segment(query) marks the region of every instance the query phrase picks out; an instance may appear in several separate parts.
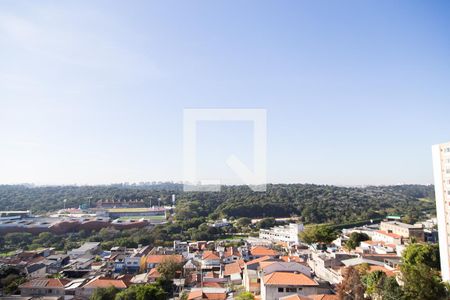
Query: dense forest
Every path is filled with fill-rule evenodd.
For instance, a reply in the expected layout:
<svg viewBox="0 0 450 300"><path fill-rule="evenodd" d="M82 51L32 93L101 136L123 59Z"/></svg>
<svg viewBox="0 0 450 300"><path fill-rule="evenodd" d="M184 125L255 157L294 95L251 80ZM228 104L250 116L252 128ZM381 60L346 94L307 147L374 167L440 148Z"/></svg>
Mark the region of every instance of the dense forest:
<svg viewBox="0 0 450 300"><path fill-rule="evenodd" d="M161 198L161 204L171 204L171 194L176 194L177 204L177 220L186 220L196 217L209 217L214 219L220 217L230 217L234 218L247 217L255 218L299 216L306 223L333 223L352 222L382 217L388 214L398 214L416 219L425 212L433 213L435 208L433 200L434 196L433 186L417 185L376 186L360 187L345 187L305 184L280 184L268 185L267 192L254 192L246 186L223 186L221 192L183 192L181 184L167 183L157 184L125 185L91 186L59 186L37 187L21 185L6 185L0 186L0 210L24 210L28 209L38 214L62 208L64 199L67 199L67 207L74 207L90 202L94 206L96 201L108 199L144 200L148 205L155 204Z"/></svg>
<svg viewBox="0 0 450 300"><path fill-rule="evenodd" d="M246 186L224 186L221 192L183 192L180 184L154 184L150 185L72 186L34 187L20 185L12 186L0 186L0 210L30 210L37 215L63 208L63 200L67 198L66 207L74 207L91 202L93 207L98 200L142 200L149 205L161 199L161 204L171 204L171 194L176 194L175 216L170 218L168 223L149 228L133 229L119 231L112 228L105 228L97 232L78 231L60 235L45 233L34 235L27 233L10 233L0 237L0 254L19 249L35 249L41 247L54 247L58 250L68 250L79 245L84 241L100 241L105 250L115 245L130 247L135 247L140 244L157 245L171 245L173 240L215 240L239 234L256 234L259 228L269 228L275 224L273 217L283 217L296 216L304 223L326 223L336 229L362 224L372 219L379 220L389 214L402 215L403 221L412 223L435 211L433 186L411 185L358 187L344 187L298 184L284 185L280 184L268 186L267 193L253 192ZM231 227L216 228L208 225L211 221L221 217L226 217L235 221ZM249 218L264 218L257 224L252 226Z"/></svg>

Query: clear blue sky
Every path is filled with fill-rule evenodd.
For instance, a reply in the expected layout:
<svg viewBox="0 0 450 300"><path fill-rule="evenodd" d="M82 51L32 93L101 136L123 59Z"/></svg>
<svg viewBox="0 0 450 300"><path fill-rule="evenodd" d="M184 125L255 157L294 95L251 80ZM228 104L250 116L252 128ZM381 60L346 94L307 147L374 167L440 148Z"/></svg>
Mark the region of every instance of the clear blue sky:
<svg viewBox="0 0 450 300"><path fill-rule="evenodd" d="M266 108L268 121L268 176L270 182L302 182L347 185L413 183L432 183L431 144L450 141L450 1L106 1L4 1L0 2L0 183L72 184L182 180L182 116L184 108ZM232 177L223 162L232 152L246 160L250 157L252 142L250 125L242 122L233 124L220 123L199 125L199 172L207 177L219 174Z"/></svg>

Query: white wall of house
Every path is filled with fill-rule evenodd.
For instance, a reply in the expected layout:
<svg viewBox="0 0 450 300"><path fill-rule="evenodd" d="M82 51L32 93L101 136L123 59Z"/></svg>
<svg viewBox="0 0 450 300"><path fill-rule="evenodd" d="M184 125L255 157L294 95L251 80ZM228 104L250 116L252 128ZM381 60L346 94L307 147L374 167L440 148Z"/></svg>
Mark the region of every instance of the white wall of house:
<svg viewBox="0 0 450 300"><path fill-rule="evenodd" d="M318 288L314 286L315 287L305 286L292 286L264 285L264 283L261 283L261 300L277 300L282 297L294 294L297 294L305 296L316 294L318 293Z"/></svg>

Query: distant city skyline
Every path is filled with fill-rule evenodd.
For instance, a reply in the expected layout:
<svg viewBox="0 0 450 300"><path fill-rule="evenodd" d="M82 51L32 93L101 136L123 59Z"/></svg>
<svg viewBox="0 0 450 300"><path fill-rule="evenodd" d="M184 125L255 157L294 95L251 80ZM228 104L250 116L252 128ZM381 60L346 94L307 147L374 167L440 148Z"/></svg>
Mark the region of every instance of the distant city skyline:
<svg viewBox="0 0 450 300"><path fill-rule="evenodd" d="M235 1L158 2L134 1L133 5L117 2L1 1L0 6L0 160L0 184L34 183L38 185L101 184L161 181L182 182L183 162L183 110L190 108L254 108L267 110L267 177L269 183L309 183L347 186L409 184L433 184L431 145L450 141L450 38L450 3L446 1L350 1L333 3L322 1L289 1L285 2ZM198 128L198 169L202 178L223 178L223 184L242 184L224 162L233 153L252 167L252 128L249 122L204 122Z"/></svg>

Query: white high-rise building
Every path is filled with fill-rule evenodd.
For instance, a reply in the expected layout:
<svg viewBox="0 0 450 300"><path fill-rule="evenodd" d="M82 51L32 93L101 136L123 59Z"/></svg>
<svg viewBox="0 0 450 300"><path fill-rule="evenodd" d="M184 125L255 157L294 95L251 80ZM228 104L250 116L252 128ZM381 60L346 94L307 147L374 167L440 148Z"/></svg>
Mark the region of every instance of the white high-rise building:
<svg viewBox="0 0 450 300"><path fill-rule="evenodd" d="M435 192L438 227L439 245L440 251L441 271L442 277L444 281L450 281L450 203L450 142L448 143L435 145L432 147L433 159L433 164L435 187Z"/></svg>

